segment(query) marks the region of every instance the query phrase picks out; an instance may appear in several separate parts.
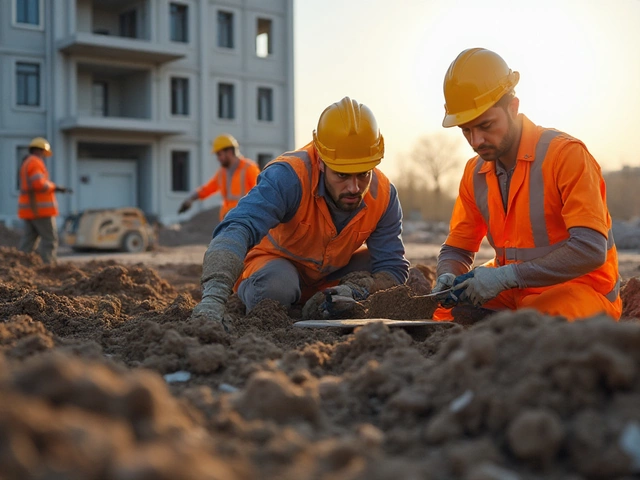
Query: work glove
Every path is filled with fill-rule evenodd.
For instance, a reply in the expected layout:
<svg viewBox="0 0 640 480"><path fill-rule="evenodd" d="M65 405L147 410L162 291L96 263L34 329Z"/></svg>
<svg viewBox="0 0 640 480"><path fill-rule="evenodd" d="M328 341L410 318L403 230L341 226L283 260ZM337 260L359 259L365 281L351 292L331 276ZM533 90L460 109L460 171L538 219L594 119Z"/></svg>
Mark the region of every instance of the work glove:
<svg viewBox="0 0 640 480"><path fill-rule="evenodd" d="M219 282L210 281L203 285L203 293L202 300L194 308L192 312L192 317L204 317L212 321L221 322L224 315L226 302L229 295L228 288Z"/></svg>
<svg viewBox="0 0 640 480"><path fill-rule="evenodd" d="M454 284L459 286L462 292L458 294L460 301L466 301L476 306L480 306L486 302L494 298L505 290L518 287L518 283L513 265L507 265L505 266L496 268L478 267L471 272L473 275L469 276L462 281ZM453 294L458 292L457 289Z"/></svg>
<svg viewBox="0 0 640 480"><path fill-rule="evenodd" d="M431 292L432 293L437 293L443 290L445 290L451 287L456 277L453 273L444 273L437 277L436 283Z"/></svg>
<svg viewBox="0 0 640 480"><path fill-rule="evenodd" d="M56 186L54 189L55 192L60 193L69 193L69 194L73 193L73 190L70 188L60 186Z"/></svg>
<svg viewBox="0 0 640 480"><path fill-rule="evenodd" d="M324 319L338 318L353 310L356 305L361 301L366 299L369 295L369 291L365 288L350 282L346 282L337 286L328 288L323 291L325 299L320 308Z"/></svg>
<svg viewBox="0 0 640 480"><path fill-rule="evenodd" d="M439 304L445 308L451 308L466 300L468 304L468 300L461 298L462 288L456 288L461 285L467 280L474 276L474 270L471 271L453 278L453 280L450 285L442 289L451 288L451 290L446 296L440 300ZM444 274L438 277L438 281L445 275L449 276L445 279L442 280L447 282L451 281L451 274ZM434 288L434 290L438 286L438 282Z"/></svg>
<svg viewBox="0 0 640 480"><path fill-rule="evenodd" d="M178 215L179 214L183 213L190 209L192 205L192 201L188 199L181 204L181 205L178 211Z"/></svg>
<svg viewBox="0 0 640 480"><path fill-rule="evenodd" d="M233 290L233 286L243 269L243 260L234 253L225 249L216 248L214 238L205 254L203 264L203 272L201 280L202 290L202 300L193 308L192 318L204 318L208 320L221 323L226 331L229 327L224 323L225 307L228 298Z"/></svg>

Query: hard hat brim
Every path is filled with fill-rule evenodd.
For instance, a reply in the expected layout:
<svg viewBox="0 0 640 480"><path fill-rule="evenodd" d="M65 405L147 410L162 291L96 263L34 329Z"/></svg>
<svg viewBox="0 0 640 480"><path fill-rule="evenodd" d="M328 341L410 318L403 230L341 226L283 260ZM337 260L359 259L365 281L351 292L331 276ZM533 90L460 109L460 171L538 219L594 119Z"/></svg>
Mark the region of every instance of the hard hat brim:
<svg viewBox="0 0 640 480"><path fill-rule="evenodd" d="M486 106L485 108L475 109L469 110L455 114L447 114L444 118L442 124L443 127L448 128L465 124L477 118L483 114L495 105L495 103Z"/></svg>
<svg viewBox="0 0 640 480"><path fill-rule="evenodd" d="M333 160L329 159L326 160L320 156L321 160L332 170L338 173L349 174L355 174L364 173L369 171L373 169L381 163L382 158L374 159L369 159L365 161L358 163L351 163L347 165L343 164L335 163Z"/></svg>

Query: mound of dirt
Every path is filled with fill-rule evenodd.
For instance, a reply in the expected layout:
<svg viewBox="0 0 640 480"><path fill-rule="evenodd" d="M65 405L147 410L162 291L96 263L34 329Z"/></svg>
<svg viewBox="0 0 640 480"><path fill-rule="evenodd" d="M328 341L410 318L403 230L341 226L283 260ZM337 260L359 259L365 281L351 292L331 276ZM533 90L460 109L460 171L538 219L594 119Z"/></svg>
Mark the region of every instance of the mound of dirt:
<svg viewBox="0 0 640 480"><path fill-rule="evenodd" d="M0 223L0 246L7 247L18 247L21 236L21 232L17 230L7 227L4 223Z"/></svg>
<svg viewBox="0 0 640 480"><path fill-rule="evenodd" d="M190 292L200 276L199 268L185 266L176 285L144 265L124 266L106 262L46 267L36 257L0 247L0 470L2 478L163 479L453 479L625 479L640 474L640 323L633 319L617 323L603 316L573 323L525 310L496 314L470 327L435 328L426 336L373 323L348 334L339 331L299 329L293 325L299 312L289 311L273 301L263 301L247 313L236 296L228 302L229 327L189 317L196 302ZM403 315L425 316L415 294L431 288L433 267L414 268L411 285L379 292L369 298L369 312ZM635 312L640 298L637 278L623 286L624 312Z"/></svg>
<svg viewBox="0 0 640 480"><path fill-rule="evenodd" d="M219 224L219 217L220 207L215 207L200 212L196 214L188 220L177 224L166 226L160 226L158 229L158 242L160 246L171 246L201 244L208 244L211 240L214 228Z"/></svg>

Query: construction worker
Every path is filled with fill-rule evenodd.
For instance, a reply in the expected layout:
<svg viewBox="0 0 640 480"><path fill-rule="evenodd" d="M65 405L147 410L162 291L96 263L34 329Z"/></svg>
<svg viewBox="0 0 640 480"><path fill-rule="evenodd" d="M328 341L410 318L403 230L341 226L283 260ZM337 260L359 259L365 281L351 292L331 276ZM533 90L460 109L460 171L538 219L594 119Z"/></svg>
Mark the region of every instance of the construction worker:
<svg viewBox="0 0 640 480"><path fill-rule="evenodd" d="M178 212L179 214L187 211L195 200L202 200L220 191L223 201L220 211L220 220L222 220L229 211L236 206L239 200L255 186L260 169L253 161L244 157L240 154L238 142L234 137L228 134L222 134L213 141L211 153L215 153L222 168L218 170L214 176L183 202Z"/></svg>
<svg viewBox="0 0 640 480"><path fill-rule="evenodd" d="M313 135L313 141L298 150L284 153L269 164L262 172L257 186L246 195L215 230L204 259L202 279L203 297L192 313L217 321L222 321L227 298L235 288L248 310L264 299L274 299L287 307L302 302L317 292L322 297L324 287L336 287L328 292L331 298L362 299L378 288L401 284L407 280L409 264L404 255L404 246L400 237L402 213L396 190L384 174L374 167L380 163L384 153L384 142L373 113L368 107L346 97L324 109ZM335 284L349 271L366 271L374 273L360 283Z"/></svg>
<svg viewBox="0 0 640 480"><path fill-rule="evenodd" d="M43 159L52 155L52 151L49 143L45 138L36 137L29 143L29 155L23 160L20 170L20 193L18 203L18 215L24 222L24 232L19 245L19 250L28 253L33 252L40 242L39 254L46 264L55 264L57 255L58 237L56 223L56 218L58 210L55 192L64 193L72 193L71 189L55 185L49 178L49 174Z"/></svg>
<svg viewBox="0 0 640 480"><path fill-rule="evenodd" d="M477 156L467 162L450 223L450 232L438 255L436 291L441 291L455 284L456 288L443 303L447 307L462 301L493 310L531 308L550 315L560 315L572 320L604 313L618 320L621 314L620 282L617 253L611 230L612 224L606 203L606 190L600 167L583 143L563 132L537 126L519 111L519 100L514 90L519 80L519 73L511 70L500 56L486 49L474 48L463 51L451 64L444 78L445 112L443 127L458 126ZM484 236L495 250L495 259L471 271L476 253ZM441 308L433 316L437 319L451 319L451 311Z"/></svg>

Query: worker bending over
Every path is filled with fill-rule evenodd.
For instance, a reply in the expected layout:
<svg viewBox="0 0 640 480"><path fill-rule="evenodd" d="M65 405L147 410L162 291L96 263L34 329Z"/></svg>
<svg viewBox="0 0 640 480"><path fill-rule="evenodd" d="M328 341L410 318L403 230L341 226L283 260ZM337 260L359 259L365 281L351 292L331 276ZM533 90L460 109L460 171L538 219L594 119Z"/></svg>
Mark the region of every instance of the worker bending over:
<svg viewBox="0 0 640 480"><path fill-rule="evenodd" d="M458 126L477 155L466 164L450 224L450 232L438 255L436 292L451 287L456 277L471 270L475 256L485 235L495 251L494 259L456 282L460 288L443 303L448 306L460 301L495 310L529 307L550 315L560 315L572 320L605 313L617 320L621 314L620 283L617 252L611 230L612 224L606 203L606 190L600 167L582 142L563 132L537 126L519 111L519 100L514 91L520 73L511 70L500 56L486 49L474 48L461 52L449 67L444 80L445 111L443 127ZM441 307L433 316L437 319L451 319L450 311Z"/></svg>
<svg viewBox="0 0 640 480"><path fill-rule="evenodd" d="M269 164L259 176L258 183L225 218L216 229L204 258L202 279L203 297L192 313L217 321L222 320L227 299L235 287L241 299L249 310L263 299L274 299L287 307L303 301L315 293L336 285L345 274L354 271L368 271L374 274L358 283L346 282L329 292L359 300L376 290L403 283L407 280L409 263L405 258L401 234L402 213L396 190L384 174L376 168L384 155L384 142L373 113L364 105L346 97L324 109L313 135L313 141L298 150L284 153Z"/></svg>

